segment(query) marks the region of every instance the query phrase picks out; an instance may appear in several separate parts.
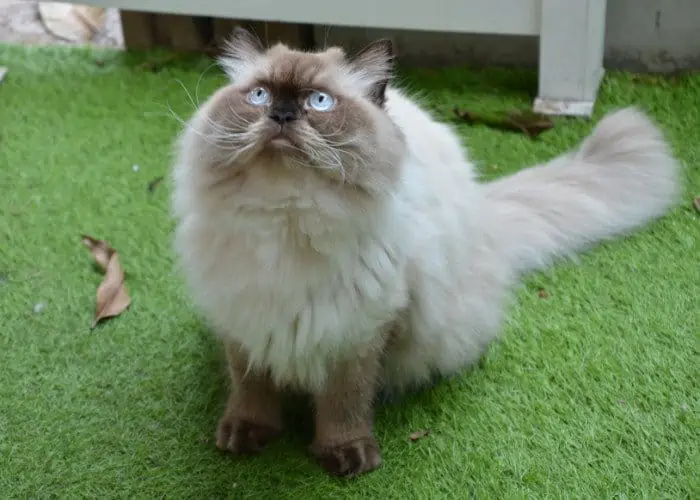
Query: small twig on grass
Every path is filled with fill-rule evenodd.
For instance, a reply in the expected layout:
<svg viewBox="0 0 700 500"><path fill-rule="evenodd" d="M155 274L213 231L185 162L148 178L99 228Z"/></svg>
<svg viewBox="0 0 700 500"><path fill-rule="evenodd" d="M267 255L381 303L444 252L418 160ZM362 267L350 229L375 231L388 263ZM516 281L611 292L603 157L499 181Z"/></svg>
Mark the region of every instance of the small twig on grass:
<svg viewBox="0 0 700 500"><path fill-rule="evenodd" d="M421 429L410 434L409 436L409 440L413 442L420 440L422 438L426 437L430 434L430 430L425 429Z"/></svg>
<svg viewBox="0 0 700 500"><path fill-rule="evenodd" d="M147 189L148 194L152 194L158 186L163 180L164 178L162 175L151 180L148 184Z"/></svg>
<svg viewBox="0 0 700 500"><path fill-rule="evenodd" d="M505 116L499 117L488 116L475 113L470 111L454 108L454 114L461 120L471 125L478 124L482 124L495 129L510 131L520 132L533 139L537 138L540 134L554 127L553 121L546 116L534 113L528 113L521 111L508 112Z"/></svg>

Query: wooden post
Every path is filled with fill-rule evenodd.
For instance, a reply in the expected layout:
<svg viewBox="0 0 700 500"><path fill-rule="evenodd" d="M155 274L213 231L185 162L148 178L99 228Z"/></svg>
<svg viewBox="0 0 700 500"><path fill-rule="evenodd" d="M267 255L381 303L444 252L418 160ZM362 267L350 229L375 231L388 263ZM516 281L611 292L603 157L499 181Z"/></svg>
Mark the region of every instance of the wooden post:
<svg viewBox="0 0 700 500"><path fill-rule="evenodd" d="M123 35L126 48L134 50L142 50L152 48L155 44L155 33L152 14L138 11L121 10L120 13Z"/></svg>
<svg viewBox="0 0 700 500"><path fill-rule="evenodd" d="M155 27L157 43L160 46L167 47L179 52L196 52L205 50L212 44L212 22L211 18L168 14L158 14L153 16Z"/></svg>
<svg viewBox="0 0 700 500"><path fill-rule="evenodd" d="M605 26L606 0L542 0L541 18L539 74L539 91L534 106L536 111L547 114L589 117L592 113L603 72L603 58Z"/></svg>

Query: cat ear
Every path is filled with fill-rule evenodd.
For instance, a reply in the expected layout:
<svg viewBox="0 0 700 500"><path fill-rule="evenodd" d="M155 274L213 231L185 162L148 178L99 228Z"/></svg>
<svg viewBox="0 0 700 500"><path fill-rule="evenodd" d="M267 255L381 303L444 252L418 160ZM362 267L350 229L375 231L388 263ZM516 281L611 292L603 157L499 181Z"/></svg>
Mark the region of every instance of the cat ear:
<svg viewBox="0 0 700 500"><path fill-rule="evenodd" d="M392 77L394 61L394 53L392 40L387 39L380 39L368 45L350 59L354 72L359 78L360 82L365 88L366 95L374 102L380 106L384 105L386 88Z"/></svg>
<svg viewBox="0 0 700 500"><path fill-rule="evenodd" d="M265 52L265 48L259 38L244 28L236 27L233 31L231 36L225 43L223 47L223 54L220 59L220 63L224 70L232 80L236 80L241 74L250 69Z"/></svg>

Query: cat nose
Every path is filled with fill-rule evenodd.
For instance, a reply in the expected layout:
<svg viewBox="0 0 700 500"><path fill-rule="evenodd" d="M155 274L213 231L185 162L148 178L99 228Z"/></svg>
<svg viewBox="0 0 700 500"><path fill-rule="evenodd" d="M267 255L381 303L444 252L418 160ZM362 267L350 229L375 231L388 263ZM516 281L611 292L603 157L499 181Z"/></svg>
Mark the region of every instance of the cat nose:
<svg viewBox="0 0 700 500"><path fill-rule="evenodd" d="M297 117L295 112L290 110L273 110L270 116L271 119L281 125L292 121L296 119Z"/></svg>

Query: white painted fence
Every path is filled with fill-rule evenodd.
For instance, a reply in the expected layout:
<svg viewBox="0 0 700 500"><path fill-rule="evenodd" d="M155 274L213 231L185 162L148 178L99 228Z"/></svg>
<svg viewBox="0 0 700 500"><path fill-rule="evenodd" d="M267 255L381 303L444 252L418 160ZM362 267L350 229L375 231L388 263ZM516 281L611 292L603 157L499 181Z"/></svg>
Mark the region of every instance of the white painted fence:
<svg viewBox="0 0 700 500"><path fill-rule="evenodd" d="M538 36L540 41L539 74L539 90L534 105L535 110L543 113L577 116L591 116L603 70L602 62L604 41L606 0L327 0L67 0L78 3L140 11L207 16L262 21L451 32Z"/></svg>

